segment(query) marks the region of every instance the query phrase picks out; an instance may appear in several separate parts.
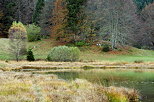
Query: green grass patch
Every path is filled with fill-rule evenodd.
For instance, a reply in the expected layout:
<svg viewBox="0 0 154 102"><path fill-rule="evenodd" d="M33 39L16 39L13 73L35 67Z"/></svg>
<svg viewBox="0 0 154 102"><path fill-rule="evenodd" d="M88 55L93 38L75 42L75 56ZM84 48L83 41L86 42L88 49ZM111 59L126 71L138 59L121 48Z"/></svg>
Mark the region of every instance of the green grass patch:
<svg viewBox="0 0 154 102"><path fill-rule="evenodd" d="M116 54L108 52L107 53L103 52L101 52L101 49L96 47L82 47L81 50L81 55L80 59L83 61L102 61L119 62L139 62L137 61L144 62L154 62L154 51L150 50L145 50L134 48L129 48L128 50L120 51ZM36 60L46 60L48 54L52 47L53 48L56 44L57 46L56 42L50 39L44 39L44 40L33 42L28 42L28 48L33 48L33 50L34 56ZM11 57L8 50L7 50L9 43L8 39L0 39L1 46L0 47L0 60L4 60L13 59L13 57ZM26 57L25 55L25 57L24 60Z"/></svg>
<svg viewBox="0 0 154 102"><path fill-rule="evenodd" d="M1 38L0 41L1 46L0 47L0 59L3 60L11 59L9 52L9 41L10 40L6 39Z"/></svg>
<svg viewBox="0 0 154 102"><path fill-rule="evenodd" d="M146 50L135 49L132 53L124 54L115 54L105 53L95 52L97 53L90 51L86 51L82 52L81 57L81 59L85 60L94 61L105 61L120 62L133 62L137 61L148 62L153 62L154 60L154 51Z"/></svg>

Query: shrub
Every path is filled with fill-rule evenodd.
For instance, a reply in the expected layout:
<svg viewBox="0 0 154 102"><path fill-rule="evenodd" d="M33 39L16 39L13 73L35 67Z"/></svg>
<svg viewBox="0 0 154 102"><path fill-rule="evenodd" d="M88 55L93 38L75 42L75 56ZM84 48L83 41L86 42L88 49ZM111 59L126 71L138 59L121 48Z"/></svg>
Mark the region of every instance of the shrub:
<svg viewBox="0 0 154 102"><path fill-rule="evenodd" d="M65 61L63 62L70 61L77 61L79 59L80 51L77 47L72 47L62 46L58 46L60 47L55 47L51 49L50 53L48 55L47 60L52 61Z"/></svg>
<svg viewBox="0 0 154 102"><path fill-rule="evenodd" d="M41 39L40 33L41 29L40 27L35 25L36 24L30 24L26 26L27 33L28 37L28 41L30 42L37 41Z"/></svg>
<svg viewBox="0 0 154 102"><path fill-rule="evenodd" d="M75 42L75 46L81 47L84 46L89 46L91 44L84 42L86 41L77 41L79 42Z"/></svg>
<svg viewBox="0 0 154 102"><path fill-rule="evenodd" d="M76 47L71 47L69 48L71 53L70 54L70 61L77 61L79 58L80 54L80 50Z"/></svg>
<svg viewBox="0 0 154 102"><path fill-rule="evenodd" d="M65 46L71 47L75 47L75 44L73 43L68 43L64 45L67 45Z"/></svg>
<svg viewBox="0 0 154 102"><path fill-rule="evenodd" d="M104 45L103 46L102 51L105 52L109 52L110 50L110 45L106 44Z"/></svg>
<svg viewBox="0 0 154 102"><path fill-rule="evenodd" d="M34 55L33 54L32 49L29 49L27 53L27 61L35 61Z"/></svg>
<svg viewBox="0 0 154 102"><path fill-rule="evenodd" d="M140 44L134 44L133 47L135 47L139 49L143 48L142 47L142 45Z"/></svg>
<svg viewBox="0 0 154 102"><path fill-rule="evenodd" d="M85 45L85 41L77 41L79 42L75 42L75 46L81 47Z"/></svg>
<svg viewBox="0 0 154 102"><path fill-rule="evenodd" d="M134 63L143 63L145 61L141 60L135 60Z"/></svg>

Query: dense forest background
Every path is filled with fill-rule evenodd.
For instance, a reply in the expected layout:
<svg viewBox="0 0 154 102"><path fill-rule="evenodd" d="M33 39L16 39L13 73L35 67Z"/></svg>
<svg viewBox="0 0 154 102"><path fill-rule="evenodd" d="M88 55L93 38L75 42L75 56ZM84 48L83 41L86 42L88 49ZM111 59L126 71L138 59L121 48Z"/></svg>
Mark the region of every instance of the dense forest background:
<svg viewBox="0 0 154 102"><path fill-rule="evenodd" d="M118 46L128 45L133 46L139 48L154 49L154 0L0 0L0 37L7 38L8 36L8 30L12 24L13 21L18 21L22 22L25 26L31 24L33 24L40 27L40 38L50 38L58 40L62 42L69 43L81 42L92 43L102 41L110 42L113 50Z"/></svg>

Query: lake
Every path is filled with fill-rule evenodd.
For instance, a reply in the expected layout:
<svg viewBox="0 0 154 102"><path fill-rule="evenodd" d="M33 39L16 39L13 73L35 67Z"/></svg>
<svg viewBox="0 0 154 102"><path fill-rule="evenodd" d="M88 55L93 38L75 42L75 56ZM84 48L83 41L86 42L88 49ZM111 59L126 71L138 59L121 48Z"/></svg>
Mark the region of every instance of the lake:
<svg viewBox="0 0 154 102"><path fill-rule="evenodd" d="M85 79L93 83L102 84L100 85L109 86L118 86L122 87L133 88L139 91L141 95L141 101L144 102L154 102L154 70L135 70L131 69L131 70L115 69L111 70L113 69L93 69L91 70L77 71L72 71L54 72L48 72L45 74L54 74L58 75L59 78L67 80L73 80L77 78L84 79Z"/></svg>

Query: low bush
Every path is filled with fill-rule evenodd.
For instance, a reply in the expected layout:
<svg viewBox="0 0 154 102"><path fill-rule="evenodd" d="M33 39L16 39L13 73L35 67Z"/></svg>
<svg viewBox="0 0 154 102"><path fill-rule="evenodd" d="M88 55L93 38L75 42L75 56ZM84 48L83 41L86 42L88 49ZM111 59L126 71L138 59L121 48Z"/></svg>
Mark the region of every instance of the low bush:
<svg viewBox="0 0 154 102"><path fill-rule="evenodd" d="M75 47L75 44L73 43L68 43L64 45L67 45L65 46L71 47Z"/></svg>
<svg viewBox="0 0 154 102"><path fill-rule="evenodd" d="M79 47L88 46L91 44L84 41L77 41L79 42L75 42L75 46Z"/></svg>
<svg viewBox="0 0 154 102"><path fill-rule="evenodd" d="M50 61L65 61L63 62L72 61L77 61L79 59L80 51L77 47L72 47L62 46L58 46L60 47L56 47L52 48L48 55L47 60Z"/></svg>
<svg viewBox="0 0 154 102"><path fill-rule="evenodd" d="M104 52L109 52L111 50L110 45L106 44L101 46L103 47L102 50Z"/></svg>
<svg viewBox="0 0 154 102"><path fill-rule="evenodd" d="M41 39L40 33L41 29L40 27L35 25L36 24L30 24L26 26L27 33L28 37L28 41L30 42L37 41Z"/></svg>
<svg viewBox="0 0 154 102"><path fill-rule="evenodd" d="M142 47L142 45L140 44L134 44L133 47L135 47L139 49L143 48Z"/></svg>
<svg viewBox="0 0 154 102"><path fill-rule="evenodd" d="M144 61L142 60L135 60L134 63L144 63Z"/></svg>

